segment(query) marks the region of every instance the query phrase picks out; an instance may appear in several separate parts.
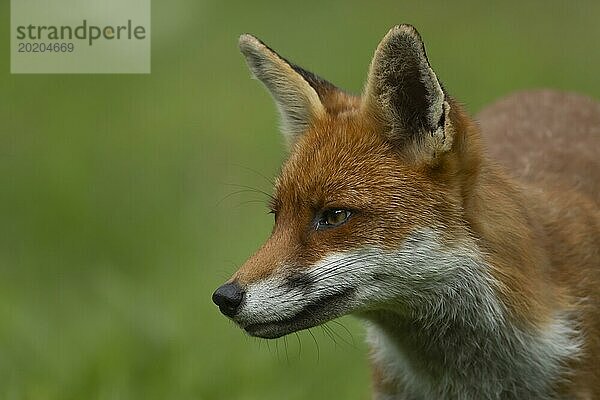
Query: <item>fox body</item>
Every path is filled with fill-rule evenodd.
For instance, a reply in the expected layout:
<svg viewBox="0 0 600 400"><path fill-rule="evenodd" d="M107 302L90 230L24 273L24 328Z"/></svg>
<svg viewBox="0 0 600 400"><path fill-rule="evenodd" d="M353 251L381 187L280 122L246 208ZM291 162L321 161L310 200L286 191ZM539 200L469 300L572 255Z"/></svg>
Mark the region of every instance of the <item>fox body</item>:
<svg viewBox="0 0 600 400"><path fill-rule="evenodd" d="M413 26L403 25L392 28L376 49L362 96L350 95L321 78L287 61L250 34L240 37L240 47L254 76L265 84L278 105L290 154L277 180L271 205L276 222L269 240L212 297L222 311L253 337L275 338L352 313L366 321L373 374L374 399L600 399L600 163L596 155L600 144L600 103L578 95L544 91L519 93L484 110L476 124L444 89L429 64L421 38Z"/></svg>

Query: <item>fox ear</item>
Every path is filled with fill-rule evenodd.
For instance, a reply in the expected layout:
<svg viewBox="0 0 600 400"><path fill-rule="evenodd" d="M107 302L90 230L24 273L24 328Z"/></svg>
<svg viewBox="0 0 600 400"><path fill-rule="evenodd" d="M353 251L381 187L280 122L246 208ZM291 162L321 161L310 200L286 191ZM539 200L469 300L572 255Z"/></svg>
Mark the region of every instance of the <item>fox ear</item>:
<svg viewBox="0 0 600 400"><path fill-rule="evenodd" d="M433 159L440 153L450 149L452 142L452 129L449 116L450 107L443 89L428 61L422 40L415 28L410 25L400 25L391 29L378 46L371 64L363 101L363 108L383 123L389 140L396 146L407 151L415 158Z"/></svg>
<svg viewBox="0 0 600 400"><path fill-rule="evenodd" d="M245 57L252 74L264 84L271 94L275 101L281 117L282 130L288 144L293 144L298 136L305 132L312 121L327 113L321 98L326 96L335 86L313 74L290 63L252 35L246 34L240 36L239 43L240 49Z"/></svg>

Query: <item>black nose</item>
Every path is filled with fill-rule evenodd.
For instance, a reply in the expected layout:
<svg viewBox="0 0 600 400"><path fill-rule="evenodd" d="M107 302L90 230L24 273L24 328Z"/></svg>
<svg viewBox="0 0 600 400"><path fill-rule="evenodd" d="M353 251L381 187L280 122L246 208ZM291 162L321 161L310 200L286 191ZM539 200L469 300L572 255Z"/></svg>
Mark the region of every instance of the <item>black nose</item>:
<svg viewBox="0 0 600 400"><path fill-rule="evenodd" d="M233 317L237 312L244 298L244 292L238 284L234 283L228 283L218 288L213 294L212 297L213 302L217 305L222 313L229 317Z"/></svg>

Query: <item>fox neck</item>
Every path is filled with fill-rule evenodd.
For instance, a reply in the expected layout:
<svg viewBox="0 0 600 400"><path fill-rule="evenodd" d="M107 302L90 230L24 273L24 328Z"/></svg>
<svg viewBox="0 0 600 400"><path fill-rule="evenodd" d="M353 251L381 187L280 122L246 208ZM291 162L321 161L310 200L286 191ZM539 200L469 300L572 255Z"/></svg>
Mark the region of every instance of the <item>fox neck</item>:
<svg viewBox="0 0 600 400"><path fill-rule="evenodd" d="M475 249L475 243L452 248L441 245L433 232L419 232L396 255L387 255L386 262L402 270L404 265L411 264L411 276L421 268L429 272L433 269L441 272L433 282L425 282L411 294L403 290L397 304L388 303L376 310L365 312L359 315L367 321L369 342L376 367L381 371L385 384L393 387L390 398L400 395L410 398L554 398L554 384L564 373L565 362L578 353L580 345L568 314L558 311L540 327L518 320L517 312L508 306L499 294L503 285L492 276L493 266ZM398 282L387 282L389 286L400 286L408 278L396 275ZM452 271L447 275L443 275L444 268Z"/></svg>
<svg viewBox="0 0 600 400"><path fill-rule="evenodd" d="M408 245L420 247L406 251L423 259L389 259L391 263L396 262L396 268L403 268L402 263L411 263L412 268L422 262L431 271L431 263L438 262L452 268L454 276L449 280L438 282L427 295L412 300L400 299L403 306L387 305L378 310L360 314L367 321L369 338L376 367L382 371L384 384L394 387L393 394L429 398L553 398L554 388L552 384L565 373L564 363L577 355L580 345L567 307L561 304L560 291L554 290L547 268L550 264L544 246L543 216L535 214L532 200L526 197L523 190L498 168L477 155L472 155L466 165L462 191L465 219L470 238L457 245L443 246L436 240L429 243L421 238L414 238ZM461 139L467 142L476 136L468 133Z"/></svg>
<svg viewBox="0 0 600 400"><path fill-rule="evenodd" d="M408 318L388 309L364 316L368 319L368 341L371 347L373 362L380 375L380 381L375 383L381 397L386 393L392 398L510 398L518 399L529 398L552 399L555 395L554 383L565 373L563 361L578 351L578 344L570 339L574 334L565 319L559 317L540 335L519 328L505 320L494 323L477 318L473 310L467 310L470 315L457 315L454 319L448 313L425 319Z"/></svg>

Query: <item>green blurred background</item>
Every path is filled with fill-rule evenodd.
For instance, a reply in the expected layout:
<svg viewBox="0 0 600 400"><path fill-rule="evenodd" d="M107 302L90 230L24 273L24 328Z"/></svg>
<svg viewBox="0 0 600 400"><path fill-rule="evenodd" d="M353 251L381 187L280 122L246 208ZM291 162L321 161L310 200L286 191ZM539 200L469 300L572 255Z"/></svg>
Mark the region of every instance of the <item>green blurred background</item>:
<svg viewBox="0 0 600 400"><path fill-rule="evenodd" d="M237 184L270 191L268 180L276 174L285 153L276 126L276 112L267 93L251 79L236 44L238 34L251 31L285 56L353 92L360 91L374 47L392 24L408 22L417 26L427 44L431 62L448 90L473 112L506 93L527 88L548 87L577 91L600 98L600 1L550 1L456 2L358 1L304 2L154 0L152 14L152 75L9 75L9 3L0 6L0 399L368 399L369 382L363 334L359 322L347 317L329 326L333 333L316 327L311 333L270 342L250 338L219 314L209 296L268 235L272 223L259 193L241 191Z"/></svg>

